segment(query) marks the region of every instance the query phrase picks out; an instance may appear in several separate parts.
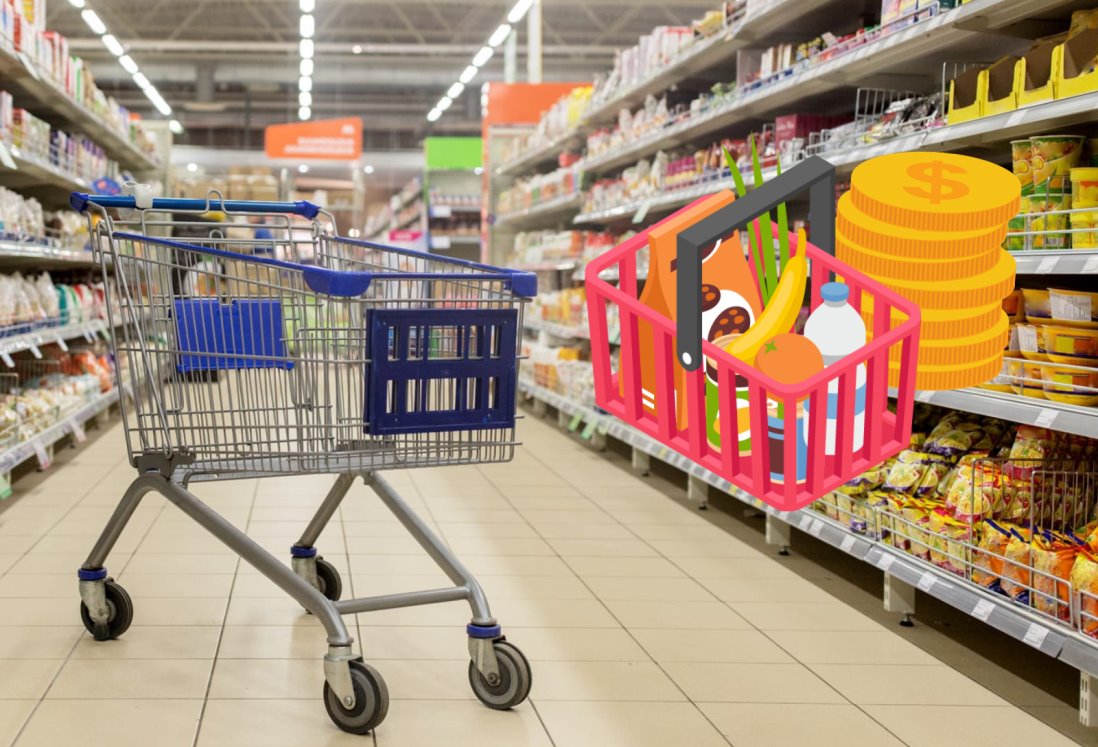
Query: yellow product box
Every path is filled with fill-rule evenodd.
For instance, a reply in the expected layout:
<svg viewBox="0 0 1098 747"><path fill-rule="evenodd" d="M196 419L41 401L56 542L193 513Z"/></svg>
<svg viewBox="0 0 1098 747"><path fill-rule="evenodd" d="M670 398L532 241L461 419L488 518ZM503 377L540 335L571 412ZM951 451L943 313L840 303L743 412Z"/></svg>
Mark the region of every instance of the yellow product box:
<svg viewBox="0 0 1098 747"><path fill-rule="evenodd" d="M949 93L949 109L947 117L947 121L950 125L972 120L983 116L983 101L986 97L987 79L987 69L972 68L958 75L950 82Z"/></svg>
<svg viewBox="0 0 1098 747"><path fill-rule="evenodd" d="M1058 99L1092 92L1098 89L1098 29L1087 28L1077 33L1062 44L1057 72Z"/></svg>
<svg viewBox="0 0 1098 747"><path fill-rule="evenodd" d="M1017 90L1018 107L1034 103L1058 98L1058 70L1062 53L1059 37L1048 40L1040 41L1030 48L1017 62L1017 72L1015 78Z"/></svg>
<svg viewBox="0 0 1098 747"><path fill-rule="evenodd" d="M982 98L983 116L989 116L1018 109L1017 86L1017 76L1020 72L1017 65L1019 58L1014 56L1006 56L993 63L985 72L985 80L980 92Z"/></svg>

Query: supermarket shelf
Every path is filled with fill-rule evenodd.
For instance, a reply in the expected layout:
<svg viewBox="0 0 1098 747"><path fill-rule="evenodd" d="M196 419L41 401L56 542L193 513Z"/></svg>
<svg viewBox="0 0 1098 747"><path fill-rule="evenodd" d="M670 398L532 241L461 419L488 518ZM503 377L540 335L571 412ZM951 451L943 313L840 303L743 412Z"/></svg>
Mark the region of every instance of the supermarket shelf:
<svg viewBox="0 0 1098 747"><path fill-rule="evenodd" d="M457 247L462 247L479 246L481 242L480 236L476 235L469 236L465 235L450 236L444 235L432 235L430 239L430 246L432 251L439 250L446 250Z"/></svg>
<svg viewBox="0 0 1098 747"><path fill-rule="evenodd" d="M590 340L590 331L586 327L567 325L536 319L529 317L524 317L524 328L531 331L543 331L553 336L565 339L582 340Z"/></svg>
<svg viewBox="0 0 1098 747"><path fill-rule="evenodd" d="M830 4L836 0L771 0L754 7L750 14L706 39L696 43L692 48L649 78L613 95L586 114L583 125L590 126L615 119L621 109L642 103L648 95L664 91L679 82L733 60L738 50L751 46L758 46L764 37L787 26L790 21Z"/></svg>
<svg viewBox="0 0 1098 747"><path fill-rule="evenodd" d="M578 128L567 132L542 145L501 164L497 169L497 174L506 176L518 174L543 164L556 162L561 152L567 147L574 144L578 146L581 142L582 129Z"/></svg>
<svg viewBox="0 0 1098 747"><path fill-rule="evenodd" d="M557 197L530 207L523 210L496 216L494 225L498 228L502 226L511 225L520 226L534 224L540 222L554 222L548 219L560 219L577 211L582 203L583 196L579 193L575 193Z"/></svg>
<svg viewBox="0 0 1098 747"><path fill-rule="evenodd" d="M1098 438L1098 409L1072 406L1041 399L1030 398L976 388L941 391L920 391L915 394L916 401L950 408L981 415L990 416L1021 424L1038 426L1066 433ZM890 396L895 396L895 390L890 390Z"/></svg>
<svg viewBox="0 0 1098 747"><path fill-rule="evenodd" d="M52 165L27 157L18 146L10 146L0 143L0 182L15 187L48 188L58 201L67 204L71 192L88 190L88 183L75 175L65 172ZM9 156L10 162L15 168L5 168L5 155Z"/></svg>
<svg viewBox="0 0 1098 747"><path fill-rule="evenodd" d="M108 328L108 322L99 319L55 327L44 327L21 334L0 338L0 359L4 359L13 354L24 351L36 352L39 347L81 337L91 341L97 334L105 333Z"/></svg>
<svg viewBox="0 0 1098 747"><path fill-rule="evenodd" d="M70 96L58 86L29 59L0 45L0 78L6 87L34 100L35 104L22 101L18 102L45 119L65 122L67 127L84 133L96 142L112 158L118 161L122 166L140 171L156 168L155 161L140 151L128 138Z"/></svg>
<svg viewBox="0 0 1098 747"><path fill-rule="evenodd" d="M562 259L560 260L548 260L540 262L532 262L520 263L509 265L515 269L533 272L543 272L575 270L579 266L577 260L569 259Z"/></svg>
<svg viewBox="0 0 1098 747"><path fill-rule="evenodd" d="M47 454L49 448L69 434L79 434L77 437L82 439L83 429L87 421L105 411L119 401L120 391L117 387L108 392L100 395L79 409L27 440L19 443L0 454L0 473L8 473L24 462L34 457Z"/></svg>
<svg viewBox="0 0 1098 747"><path fill-rule="evenodd" d="M772 82L733 98L724 104L651 134L615 151L584 160L581 167L585 171L601 173L634 163L643 156L697 139L733 124L754 119L809 97L851 86L888 70L901 69L914 59L940 53L977 37L981 32L1003 27L1037 12L1049 10L1050 5L1067 5L1062 0L973 0L968 3L869 42L820 64L797 71L779 73ZM987 122L972 131L971 136L978 136L977 129L990 133Z"/></svg>
<svg viewBox="0 0 1098 747"><path fill-rule="evenodd" d="M1016 261L1016 270L1018 274L1098 274L1098 250L1047 250L1010 252Z"/></svg>
<svg viewBox="0 0 1098 747"><path fill-rule="evenodd" d="M894 548L857 533L811 509L788 512L779 511L737 488L727 481L609 415L577 404L554 392L521 380L518 386L521 392L550 406L588 425L582 433L588 437L595 431L622 441L633 448L667 463L695 478L729 495L858 559L871 564L888 574L1029 645L1080 670L1098 676L1098 642L1031 612L1005 597L984 590L955 575Z"/></svg>
<svg viewBox="0 0 1098 747"><path fill-rule="evenodd" d="M18 242L4 241L0 240L0 264L14 261L32 263L38 268L44 268L86 266L94 266L98 264L91 251L54 248L40 243Z"/></svg>
<svg viewBox="0 0 1098 747"><path fill-rule="evenodd" d="M431 205L429 211L429 217L432 219L443 219L452 217L455 214L479 214L481 211L481 207L478 203L477 205L462 205L458 206L446 205Z"/></svg>
<svg viewBox="0 0 1098 747"><path fill-rule="evenodd" d="M602 224L629 221L639 224L650 214L654 215L679 208L695 200L727 187L734 189L734 182L730 179L712 179L693 186L637 201L627 203L608 209L579 214L573 219L573 224Z"/></svg>

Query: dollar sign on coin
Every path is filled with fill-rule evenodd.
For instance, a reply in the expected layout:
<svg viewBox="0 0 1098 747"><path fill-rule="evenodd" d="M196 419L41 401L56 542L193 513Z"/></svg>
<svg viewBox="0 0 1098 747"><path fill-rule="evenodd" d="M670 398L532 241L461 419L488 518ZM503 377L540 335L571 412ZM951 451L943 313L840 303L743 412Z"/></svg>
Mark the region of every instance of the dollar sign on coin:
<svg viewBox="0 0 1098 747"><path fill-rule="evenodd" d="M969 193L970 189L965 183L947 178L943 173L966 174L966 170L960 166L945 163L939 159L933 161L913 164L907 168L907 175L913 179L927 183L928 188L905 186L905 191L913 196L928 200L935 205L941 204L942 200L952 200L964 197Z"/></svg>

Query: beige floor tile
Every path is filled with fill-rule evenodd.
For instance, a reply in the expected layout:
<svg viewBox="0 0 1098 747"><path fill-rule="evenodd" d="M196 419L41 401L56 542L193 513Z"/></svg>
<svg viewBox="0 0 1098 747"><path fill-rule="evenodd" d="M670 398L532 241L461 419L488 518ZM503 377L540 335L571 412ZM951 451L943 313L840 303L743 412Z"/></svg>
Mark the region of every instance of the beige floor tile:
<svg viewBox="0 0 1098 747"><path fill-rule="evenodd" d="M228 604L228 611L223 618L226 625L249 626L273 625L277 626L298 625L318 625L320 624L290 597L284 595L280 597L234 597Z"/></svg>
<svg viewBox="0 0 1098 747"><path fill-rule="evenodd" d="M626 630L615 628L545 628L527 627L514 630L508 634L508 639L521 649L530 662L543 661L576 661L597 662L601 661L644 662L651 658Z"/></svg>
<svg viewBox="0 0 1098 747"><path fill-rule="evenodd" d="M338 730L328 717L318 693L315 698L298 700L212 700L206 703L196 747L243 747L247 745L261 745L265 747L300 747L305 744L311 747L374 747L372 738L348 734Z"/></svg>
<svg viewBox="0 0 1098 747"><path fill-rule="evenodd" d="M79 612L72 599L62 598L43 598L41 599L28 599L6 600L0 604L0 627L15 626L37 626L41 625L64 626L79 622Z"/></svg>
<svg viewBox="0 0 1098 747"><path fill-rule="evenodd" d="M605 540L601 539L550 539L549 543L557 553L566 558L579 556L586 557L654 557L658 554L652 547L643 541L638 539Z"/></svg>
<svg viewBox="0 0 1098 747"><path fill-rule="evenodd" d="M275 598L288 596L285 592L272 581L258 572L239 573L234 577L230 576L231 594L233 598Z"/></svg>
<svg viewBox="0 0 1098 747"><path fill-rule="evenodd" d="M202 706L202 700L77 700L48 700L41 703L26 726L18 744L22 747L58 747L62 745L77 745L89 747L188 747L193 744Z"/></svg>
<svg viewBox="0 0 1098 747"><path fill-rule="evenodd" d="M744 559L759 559L758 551L746 544L729 536L710 540L698 539L659 539L651 540L650 544L660 553L673 560L684 558L721 558Z"/></svg>
<svg viewBox="0 0 1098 747"><path fill-rule="evenodd" d="M684 578L685 574L672 562L664 558L655 557L645 558L588 557L587 556L567 557L566 563L581 577L622 577L626 578L641 577Z"/></svg>
<svg viewBox="0 0 1098 747"><path fill-rule="evenodd" d="M79 623L79 619L74 613L72 622L77 624L62 626L33 625L4 627L0 634L0 659L63 659L67 658L79 639L85 634L85 630Z"/></svg>
<svg viewBox="0 0 1098 747"><path fill-rule="evenodd" d="M448 543L451 549L459 558L466 555L489 556L508 556L512 557L529 556L555 556L556 552L543 540L539 538L507 538L491 537L487 538L465 537L447 537Z"/></svg>
<svg viewBox="0 0 1098 747"><path fill-rule="evenodd" d="M136 574L175 574L184 573L192 575L217 575L232 574L236 571L239 560L238 556L226 553L197 555L187 554L173 554L149 552L150 547L133 555L124 567L125 572ZM110 564L122 568L112 557Z"/></svg>
<svg viewBox="0 0 1098 747"><path fill-rule="evenodd" d="M390 626L410 625L415 626L452 626L463 627L469 622L471 615L469 604L461 601L414 607L380 610L356 615L360 626L371 626L375 625Z"/></svg>
<svg viewBox="0 0 1098 747"><path fill-rule="evenodd" d="M70 579L74 577L76 569L80 567L86 558L87 551L76 553L29 553L23 556L15 556L20 559L8 571L9 575L41 574L46 575L68 575ZM122 571L130 561L131 556L123 553L113 553L108 560L107 566L111 573L117 575L115 571Z"/></svg>
<svg viewBox="0 0 1098 747"><path fill-rule="evenodd" d="M633 578L587 576L583 580L600 599L610 601L616 600L665 602L669 604L686 601L713 601L713 595L693 579L679 578L639 577Z"/></svg>
<svg viewBox="0 0 1098 747"><path fill-rule="evenodd" d="M475 696L469 683L468 674L469 659L456 656L448 660L377 660L374 664L385 680L392 700L475 700Z"/></svg>
<svg viewBox="0 0 1098 747"><path fill-rule="evenodd" d="M210 700L268 699L311 699L318 707L323 708L321 697L324 681L322 656L312 659L229 659L219 658L215 664L208 695Z"/></svg>
<svg viewBox="0 0 1098 747"><path fill-rule="evenodd" d="M537 700L536 704L539 714L556 744L571 747L667 747L674 745L697 747L727 747L727 743L692 703L573 702Z"/></svg>
<svg viewBox="0 0 1098 747"><path fill-rule="evenodd" d="M15 554L20 555L27 552L38 544L41 538L36 535L24 535L22 536L5 536L3 543L3 547L6 554Z"/></svg>
<svg viewBox="0 0 1098 747"><path fill-rule="evenodd" d="M669 628L680 627L685 624L698 629L743 630L752 627L746 620L721 602L684 602L670 603L646 601L607 601L606 605L614 616L627 628Z"/></svg>
<svg viewBox="0 0 1098 747"><path fill-rule="evenodd" d="M397 574L385 575L353 573L349 577L341 570L344 586L344 598L350 598L353 589L354 595L360 597L390 594L449 587L454 584L440 571L430 574L421 574L407 575Z"/></svg>
<svg viewBox="0 0 1098 747"><path fill-rule="evenodd" d="M844 703L843 697L812 671L799 663L784 664L764 663L692 663L670 662L663 664L664 669L685 692L690 699L696 702L783 703Z"/></svg>
<svg viewBox="0 0 1098 747"><path fill-rule="evenodd" d="M1066 747L1075 743L1051 729L1030 715L1011 707L994 707L967 704L949 706L881 705L865 707L865 711L911 747L941 747L946 744L971 745L993 743L998 747Z"/></svg>
<svg viewBox="0 0 1098 747"><path fill-rule="evenodd" d="M800 579L798 575L781 563L779 559L773 559L757 554L753 557L731 558L697 557L680 557L674 559L674 563L688 575L699 580L724 578L739 579Z"/></svg>
<svg viewBox="0 0 1098 747"><path fill-rule="evenodd" d="M366 552L360 553L356 552L357 548L352 544L349 560L351 571L356 574L376 574L381 575L404 574L429 575L438 572L438 566L431 558L425 555L411 555L407 556L387 555Z"/></svg>
<svg viewBox="0 0 1098 747"><path fill-rule="evenodd" d="M553 700L586 701L658 701L669 702L686 700L681 691L664 673L658 665L650 662L603 662L539 661L536 667L532 666L534 680L531 697L537 702Z"/></svg>
<svg viewBox="0 0 1098 747"><path fill-rule="evenodd" d="M636 534L620 524L600 523L574 523L538 522L537 527L538 534L549 540L636 540Z"/></svg>
<svg viewBox="0 0 1098 747"><path fill-rule="evenodd" d="M495 601L492 605L493 613L505 628L544 627L582 628L590 627L614 628L621 627L600 600L576 600L564 602L553 600L537 600L503 599Z"/></svg>
<svg viewBox="0 0 1098 747"><path fill-rule="evenodd" d="M244 626L228 625L222 630L218 656L218 660L233 659L306 659L317 661L327 653L326 633L320 624L308 625L278 626ZM357 630L351 630L351 635L357 638Z"/></svg>
<svg viewBox="0 0 1098 747"><path fill-rule="evenodd" d="M0 678L0 700L19 699L37 699L41 698L65 662L59 659L9 659L0 661L0 670L3 674Z"/></svg>
<svg viewBox="0 0 1098 747"><path fill-rule="evenodd" d="M734 557L751 557L744 545L721 529L699 519L694 523L687 524L679 523L658 524L654 523L626 524L629 530L638 537L647 541L690 542L730 542L736 545L740 554Z"/></svg>
<svg viewBox="0 0 1098 747"><path fill-rule="evenodd" d="M769 603L737 602L729 604L741 615L758 628L765 631L790 630L857 631L869 631L878 632L883 629L879 624L860 612L840 602L818 603Z"/></svg>
<svg viewBox="0 0 1098 747"><path fill-rule="evenodd" d="M0 599L29 598L62 598L77 599L79 595L75 572L52 574L41 573L33 574L8 574L0 579Z"/></svg>
<svg viewBox="0 0 1098 747"><path fill-rule="evenodd" d="M699 515L698 512L670 502L664 496L660 495L664 503L654 502L652 507L639 509L633 508L624 508L615 510L611 513L619 521L631 527L677 526L682 527L706 528L717 532L721 531Z"/></svg>
<svg viewBox="0 0 1098 747"><path fill-rule="evenodd" d="M754 630L708 630L692 628L674 629L637 628L629 630L631 634L657 662L731 662L754 663L793 663L794 659L766 636Z"/></svg>
<svg viewBox="0 0 1098 747"><path fill-rule="evenodd" d="M133 598L143 600L159 598L209 598L228 597L232 586L234 576L229 574L191 574L183 572L172 574L142 574L132 573L128 570L116 579Z"/></svg>
<svg viewBox="0 0 1098 747"><path fill-rule="evenodd" d="M475 576L574 576L573 572L561 558L550 556L488 556L467 554L458 557Z"/></svg>
<svg viewBox="0 0 1098 747"><path fill-rule="evenodd" d="M494 600L519 599L558 600L562 601L573 600L587 600L594 599L594 595L583 581L573 576L484 576L480 582L490 602Z"/></svg>
<svg viewBox="0 0 1098 747"><path fill-rule="evenodd" d="M938 660L898 635L890 631L869 632L821 631L811 630L807 631L771 631L767 635L795 658L806 664L911 664L925 665L937 664Z"/></svg>
<svg viewBox="0 0 1098 747"><path fill-rule="evenodd" d="M349 521L342 521L342 528L343 532L353 546L369 547L369 542L359 542L358 540L364 539L394 537L404 538L409 537L408 530L397 522ZM432 523L428 523L428 527L437 533L439 527ZM482 528L478 525L461 525ZM524 528L524 525L513 525L519 528Z"/></svg>
<svg viewBox="0 0 1098 747"><path fill-rule="evenodd" d="M788 602L825 603L835 602L836 598L809 581L798 578L774 578L772 579L703 579L699 583L721 600L731 602L763 602L784 603Z"/></svg>
<svg viewBox="0 0 1098 747"><path fill-rule="evenodd" d="M363 647L367 661L400 660L457 660L468 653L468 638L464 628L457 626L364 626L359 642Z"/></svg>
<svg viewBox="0 0 1098 747"><path fill-rule="evenodd" d="M217 653L221 629L215 626L165 626L133 625L124 636L113 640L100 642L85 633L71 654L73 659L205 659L212 660Z"/></svg>
<svg viewBox="0 0 1098 747"><path fill-rule="evenodd" d="M550 747L551 743L532 706L527 703L511 711L494 711L473 700L433 701L393 700L387 718L376 730L377 747L401 747L413 745L427 747L442 745L449 747Z"/></svg>
<svg viewBox="0 0 1098 747"><path fill-rule="evenodd" d="M436 507L431 509L431 515L438 524L455 523L512 523L521 522L522 518L516 510L510 508L504 509L479 509L448 507Z"/></svg>
<svg viewBox="0 0 1098 747"><path fill-rule="evenodd" d="M859 709L847 704L753 703L701 703L699 707L736 747L787 747L791 745L811 745L815 747L903 747L903 743ZM939 747L947 743L939 741L935 744Z"/></svg>
<svg viewBox="0 0 1098 747"><path fill-rule="evenodd" d="M575 494L557 495L545 494L532 496L509 494L505 496L512 507L521 511L534 510L590 511L598 508L596 504L576 492Z"/></svg>
<svg viewBox="0 0 1098 747"><path fill-rule="evenodd" d="M909 704L948 705L959 703L991 706L1006 705L1006 701L950 667L943 665L872 665L850 664L815 664L810 667L856 705L905 705Z"/></svg>
<svg viewBox="0 0 1098 747"><path fill-rule="evenodd" d="M38 704L37 700L0 700L0 745L7 747L12 744L35 708Z"/></svg>
<svg viewBox="0 0 1098 747"><path fill-rule="evenodd" d="M551 509L521 509L522 517L536 529L544 525L551 526L557 526L561 524L576 524L587 525L596 524L618 526L619 522L611 515L600 509L595 508L589 510Z"/></svg>
<svg viewBox="0 0 1098 747"><path fill-rule="evenodd" d="M164 597L135 599L135 624L146 625L187 626L219 626L224 622L228 598L172 598Z"/></svg>
<svg viewBox="0 0 1098 747"><path fill-rule="evenodd" d="M48 691L47 698L58 699L202 699L205 695L213 661L194 659L177 660L131 659L69 659Z"/></svg>
<svg viewBox="0 0 1098 747"><path fill-rule="evenodd" d="M4 574L11 568L17 564L23 556L20 554L4 553L0 553L0 574Z"/></svg>

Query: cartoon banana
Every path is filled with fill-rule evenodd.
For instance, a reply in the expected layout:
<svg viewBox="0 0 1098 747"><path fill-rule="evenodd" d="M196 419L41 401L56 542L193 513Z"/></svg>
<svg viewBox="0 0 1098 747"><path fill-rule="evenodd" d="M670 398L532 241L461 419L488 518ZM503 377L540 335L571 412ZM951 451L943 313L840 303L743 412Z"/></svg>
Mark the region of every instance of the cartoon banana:
<svg viewBox="0 0 1098 747"><path fill-rule="evenodd" d="M788 260L782 273L777 287L769 302L754 324L743 334L737 337L724 349L738 359L752 365L759 350L764 344L775 336L789 331L795 322L801 307L807 282L808 266L803 250ZM805 246L802 238L798 246Z"/></svg>

